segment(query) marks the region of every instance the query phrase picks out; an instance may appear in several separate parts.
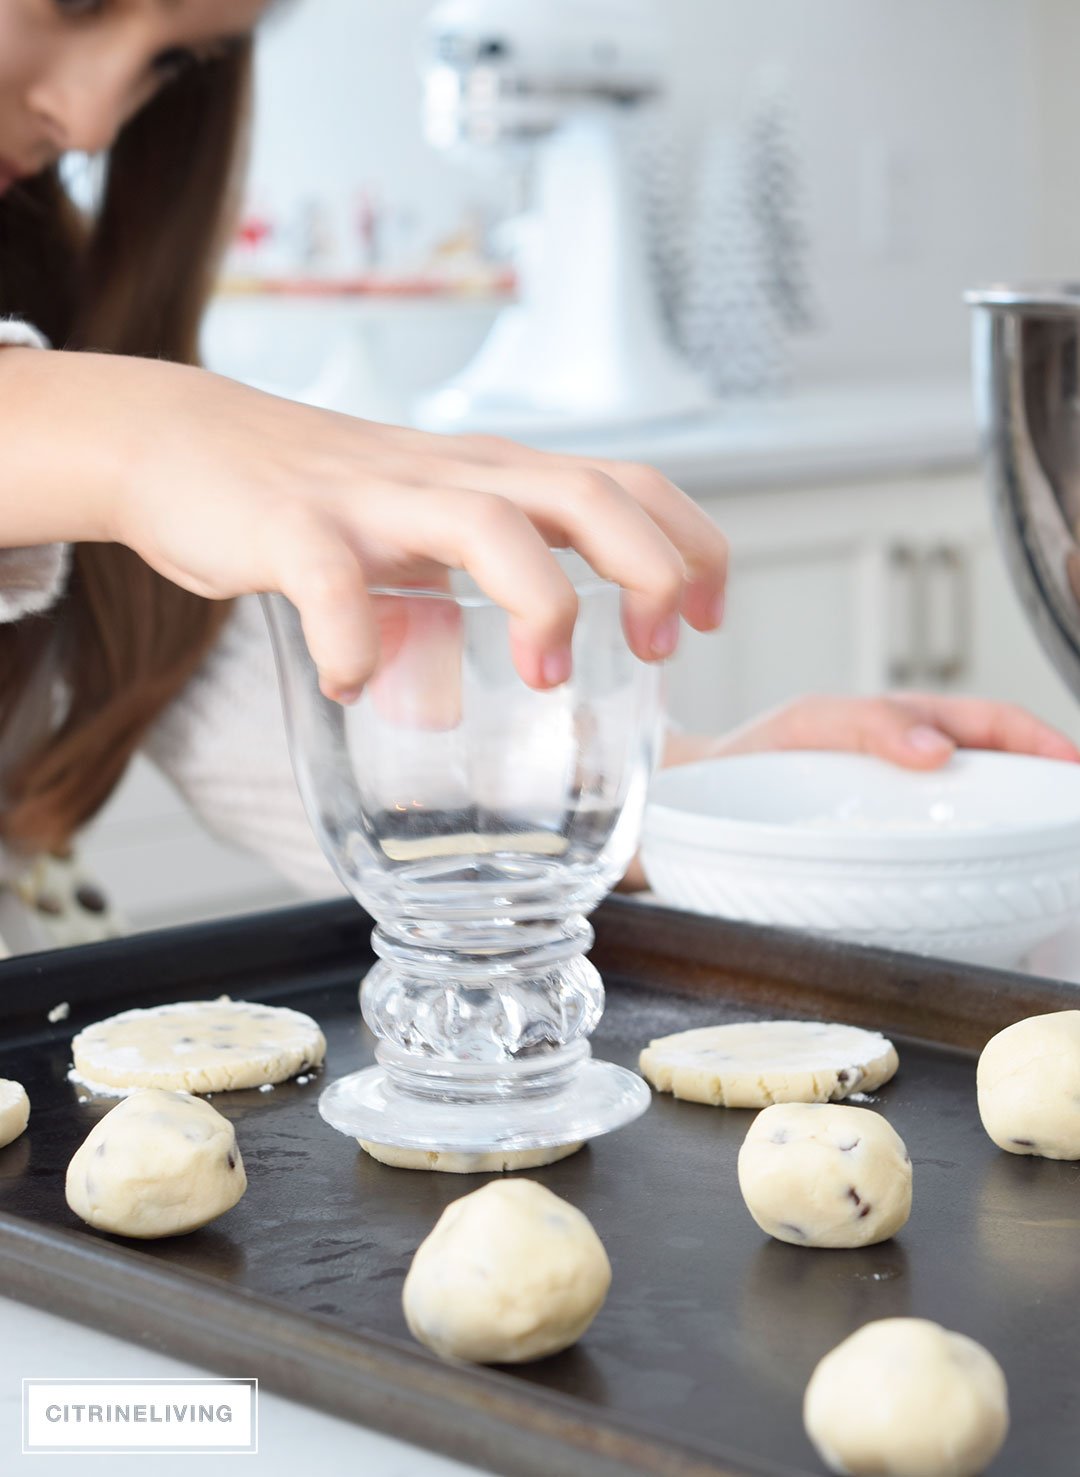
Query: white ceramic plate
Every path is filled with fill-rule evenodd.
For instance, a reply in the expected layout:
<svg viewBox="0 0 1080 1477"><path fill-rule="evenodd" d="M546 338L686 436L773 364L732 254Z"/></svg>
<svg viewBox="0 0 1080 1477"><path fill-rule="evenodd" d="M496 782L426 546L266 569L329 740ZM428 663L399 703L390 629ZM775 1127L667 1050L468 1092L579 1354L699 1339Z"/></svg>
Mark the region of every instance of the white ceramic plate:
<svg viewBox="0 0 1080 1477"><path fill-rule="evenodd" d="M737 757L662 771L654 780L645 820L642 858L650 885L663 902L697 911L766 924L808 929L858 941L999 965L1016 964L1024 954L1080 916L1080 766L998 753L964 752L934 774L910 772L863 756L829 753L775 753Z"/></svg>

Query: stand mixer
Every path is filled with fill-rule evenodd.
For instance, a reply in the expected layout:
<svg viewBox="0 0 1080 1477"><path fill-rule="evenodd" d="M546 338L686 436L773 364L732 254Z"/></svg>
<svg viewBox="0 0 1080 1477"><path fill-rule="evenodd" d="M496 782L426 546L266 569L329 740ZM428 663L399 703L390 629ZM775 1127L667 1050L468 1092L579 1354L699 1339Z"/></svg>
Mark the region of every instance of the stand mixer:
<svg viewBox="0 0 1080 1477"><path fill-rule="evenodd" d="M711 399L703 383L668 342L650 272L624 135L627 113L657 96L663 87L663 30L651 0L442 0L429 16L425 91L429 142L468 161L530 161L533 209L511 226L520 301L503 310L477 355L462 372L414 406L413 423L438 432L486 431L526 438L693 415L706 409Z"/></svg>

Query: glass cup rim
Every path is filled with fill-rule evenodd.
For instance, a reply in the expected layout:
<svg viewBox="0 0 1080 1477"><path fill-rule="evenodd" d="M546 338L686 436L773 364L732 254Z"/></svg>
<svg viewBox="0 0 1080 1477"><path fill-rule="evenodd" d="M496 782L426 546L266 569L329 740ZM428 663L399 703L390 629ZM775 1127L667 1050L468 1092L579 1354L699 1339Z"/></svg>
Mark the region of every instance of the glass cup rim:
<svg viewBox="0 0 1080 1477"><path fill-rule="evenodd" d="M443 602L463 608L477 608L498 607L500 603L480 589L460 591L436 588L430 585L404 585L380 584L369 587L369 595L374 598L409 598ZM580 598L621 589L618 585L596 573L575 550L551 550L560 567L570 580L576 595ZM473 580L465 571L450 570L450 576L458 575Z"/></svg>

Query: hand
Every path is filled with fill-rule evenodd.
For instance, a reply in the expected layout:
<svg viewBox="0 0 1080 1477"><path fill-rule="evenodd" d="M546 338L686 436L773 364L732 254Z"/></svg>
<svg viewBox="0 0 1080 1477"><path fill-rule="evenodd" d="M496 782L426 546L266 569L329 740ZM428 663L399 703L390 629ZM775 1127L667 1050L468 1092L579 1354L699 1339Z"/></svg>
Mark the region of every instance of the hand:
<svg viewBox="0 0 1080 1477"><path fill-rule="evenodd" d="M372 584L418 584L445 577L445 569L465 569L487 595L509 612L514 659L523 679L536 688L554 687L567 678L577 596L550 548L573 547L603 576L624 587L623 625L631 649L645 661L669 657L677 644L680 614L699 631L715 628L722 614L727 545L709 518L659 472L636 465L545 454L487 437L447 438L359 421L271 396L197 369L121 357L8 350L20 367L4 387L5 423L19 437L20 409L38 416L37 457L23 460L54 511L71 483L108 488L102 522L82 535L122 541L173 582L206 597L225 598L253 591L282 591L297 606L325 694L346 702L355 697L378 663L378 637L367 590Z"/></svg>
<svg viewBox="0 0 1080 1477"><path fill-rule="evenodd" d="M911 769L930 770L942 767L958 748L990 749L1080 763L1080 751L1069 739L1018 706L962 697L905 693L875 698L802 697L720 738L672 732L665 748L663 767L712 758L779 750L834 750L869 754ZM619 886L630 892L647 886L639 858L635 858Z"/></svg>
<svg viewBox="0 0 1080 1477"><path fill-rule="evenodd" d="M664 763L678 764L705 758L778 750L834 750L870 754L910 769L933 770L945 764L957 748L990 749L1080 763L1080 751L1069 739L1018 706L970 698L925 694L905 693L873 698L802 697L718 739L691 735L671 735Z"/></svg>

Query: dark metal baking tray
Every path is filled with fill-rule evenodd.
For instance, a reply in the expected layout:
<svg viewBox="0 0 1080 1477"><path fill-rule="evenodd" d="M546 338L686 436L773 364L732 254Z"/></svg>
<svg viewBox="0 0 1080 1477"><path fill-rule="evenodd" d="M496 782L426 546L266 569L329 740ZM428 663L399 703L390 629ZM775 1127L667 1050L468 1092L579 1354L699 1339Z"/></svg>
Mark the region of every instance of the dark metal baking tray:
<svg viewBox="0 0 1080 1477"><path fill-rule="evenodd" d="M657 1098L643 1120L534 1175L588 1214L611 1253L615 1281L607 1304L579 1347L520 1369L472 1369L440 1363L409 1340L400 1311L400 1287L412 1253L446 1204L485 1179L393 1170L374 1163L318 1118L315 1101L324 1081L367 1060L371 1047L357 1013L356 984L370 961L367 918L344 901L10 961L0 965L0 1074L25 1081L34 1106L29 1133L0 1153L0 1290L222 1372L252 1376L291 1396L513 1477L613 1477L617 1472L686 1477L802 1477L822 1471L801 1429L801 1392L818 1357L866 1320L900 1314L929 1315L986 1343L1010 1380L1014 1429L992 1473L1065 1477L1080 1471L1080 1166L1000 1154L982 1132L974 1103L975 1052L996 1029L1032 1013L1073 1006L1070 985L844 946L612 900L597 913L594 958L608 981L609 1007L595 1044L600 1053L629 1064L650 1036L702 1023L783 1013L851 1021L883 1029L900 1041L901 1071L876 1104L907 1140L915 1165L915 1213L895 1242L861 1251L817 1252L768 1241L753 1224L736 1189L736 1152L752 1116ZM215 1105L236 1121L251 1184L242 1203L214 1225L188 1237L141 1245L91 1233L68 1212L62 1192L66 1162L103 1107L81 1102L65 1077L72 1031L119 1007L223 993L291 1004L315 1014L330 1040L326 1073L307 1084L216 1096ZM49 1026L46 1010L66 999L71 1019Z"/></svg>

